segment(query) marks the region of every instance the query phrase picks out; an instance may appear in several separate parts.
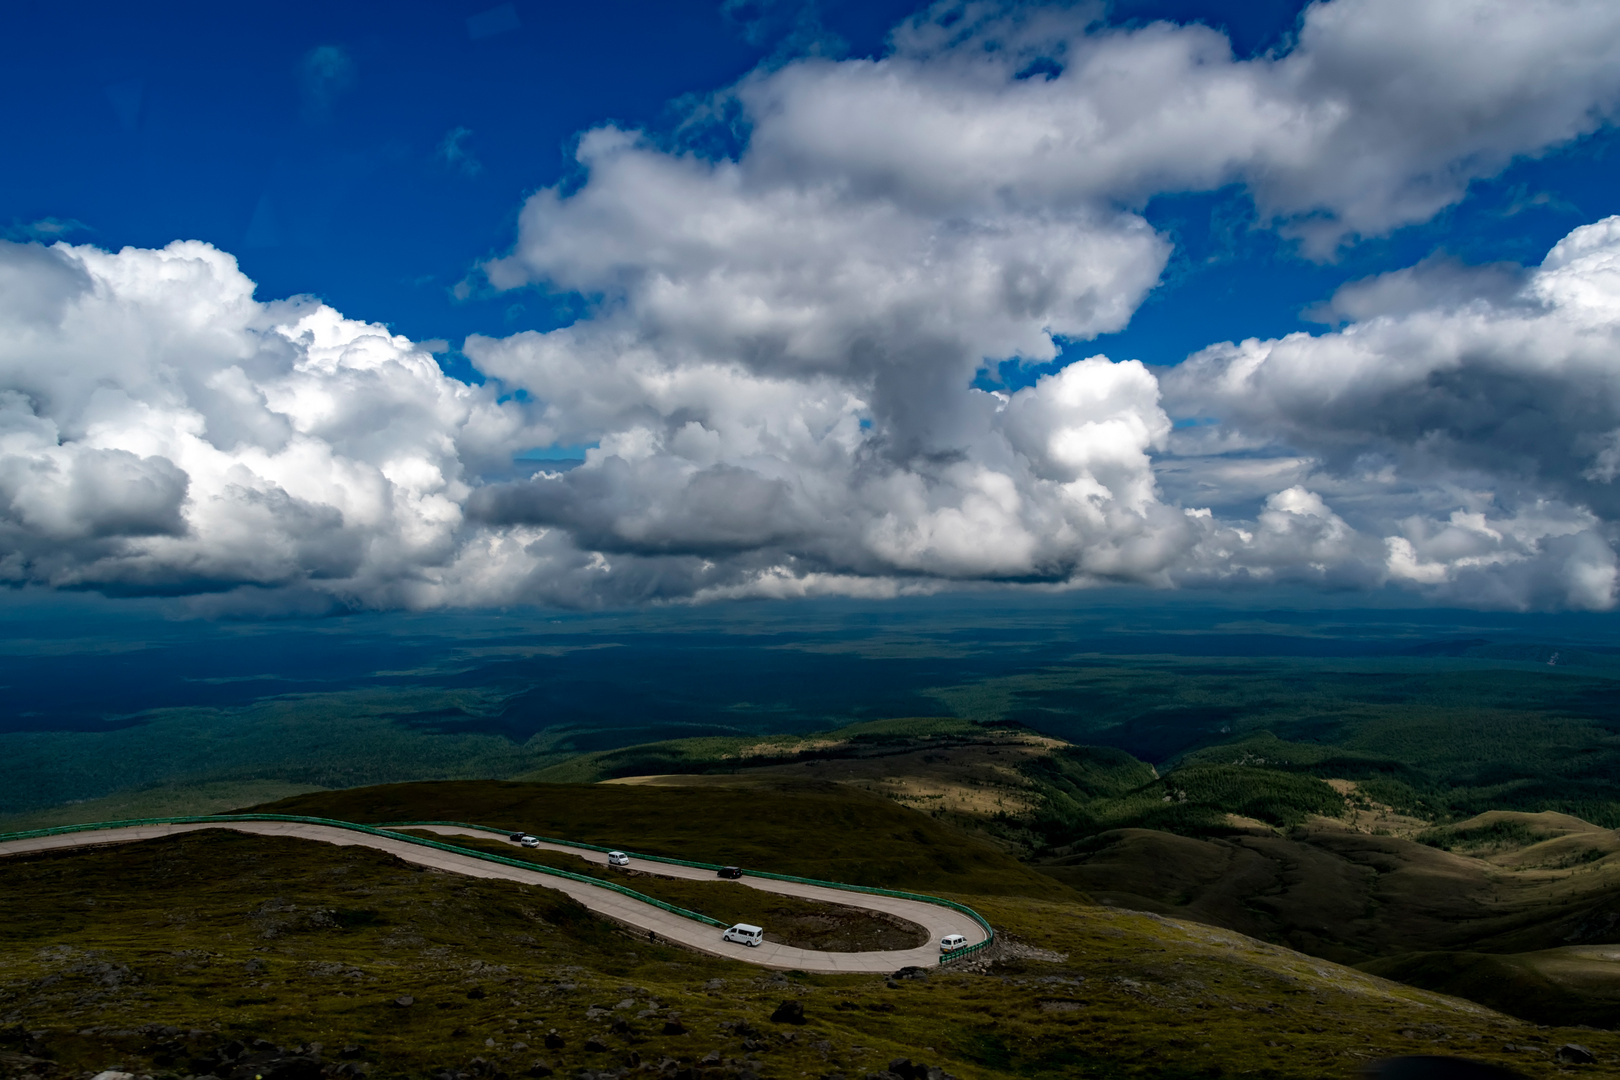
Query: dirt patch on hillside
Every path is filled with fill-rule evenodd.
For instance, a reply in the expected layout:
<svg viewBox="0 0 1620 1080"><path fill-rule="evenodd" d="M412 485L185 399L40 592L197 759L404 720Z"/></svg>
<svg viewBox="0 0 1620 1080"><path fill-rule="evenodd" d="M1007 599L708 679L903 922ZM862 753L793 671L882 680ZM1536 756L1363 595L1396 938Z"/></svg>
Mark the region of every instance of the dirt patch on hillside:
<svg viewBox="0 0 1620 1080"><path fill-rule="evenodd" d="M1422 819L1402 814L1392 807L1371 798L1364 793L1357 782L1345 779L1331 778L1324 781L1346 800L1347 814L1333 823L1340 828L1348 827L1352 831L1374 835L1411 838L1430 827L1431 823Z"/></svg>

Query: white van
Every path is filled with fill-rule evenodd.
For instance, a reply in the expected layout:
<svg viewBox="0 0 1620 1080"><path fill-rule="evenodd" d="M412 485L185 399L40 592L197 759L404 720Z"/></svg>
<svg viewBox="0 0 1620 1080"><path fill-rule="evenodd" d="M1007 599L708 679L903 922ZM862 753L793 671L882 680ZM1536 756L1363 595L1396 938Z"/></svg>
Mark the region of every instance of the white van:
<svg viewBox="0 0 1620 1080"><path fill-rule="evenodd" d="M760 927L747 924L737 924L724 931L723 940L727 942L734 942L756 947L763 943L763 931Z"/></svg>
<svg viewBox="0 0 1620 1080"><path fill-rule="evenodd" d="M967 942L965 936L958 934L952 934L941 939L940 944L940 949L942 953L951 952L966 946Z"/></svg>
<svg viewBox="0 0 1620 1080"><path fill-rule="evenodd" d="M628 855L621 851L614 851L608 852L608 861L611 866L627 866L630 861Z"/></svg>
<svg viewBox="0 0 1620 1080"><path fill-rule="evenodd" d="M519 841L520 845L525 848L540 848L540 842L538 838L531 835L523 835Z"/></svg>

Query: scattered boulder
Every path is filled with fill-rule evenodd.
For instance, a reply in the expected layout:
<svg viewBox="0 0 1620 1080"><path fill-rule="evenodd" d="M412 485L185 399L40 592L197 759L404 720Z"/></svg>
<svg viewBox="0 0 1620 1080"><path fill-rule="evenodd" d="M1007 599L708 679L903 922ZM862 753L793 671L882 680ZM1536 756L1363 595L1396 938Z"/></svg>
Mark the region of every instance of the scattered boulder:
<svg viewBox="0 0 1620 1080"><path fill-rule="evenodd" d="M929 973L927 969L919 966L904 966L893 974L892 978L897 980L904 979L928 979Z"/></svg>
<svg viewBox="0 0 1620 1080"><path fill-rule="evenodd" d="M482 1000L487 997L487 993L482 987L476 986L467 991L466 995L468 999L477 1000Z"/></svg>
<svg viewBox="0 0 1620 1080"><path fill-rule="evenodd" d="M721 1061L721 1056L718 1050L711 1050L700 1059L700 1064L704 1066L713 1066L718 1065Z"/></svg>
<svg viewBox="0 0 1620 1080"><path fill-rule="evenodd" d="M394 999L393 1004L398 1007L404 1008L413 1006L415 1003L415 998L410 995L402 995Z"/></svg>
<svg viewBox="0 0 1620 1080"><path fill-rule="evenodd" d="M545 1048L551 1050L558 1050L566 1047L566 1040L554 1029L549 1031L543 1040Z"/></svg>
<svg viewBox="0 0 1620 1080"><path fill-rule="evenodd" d="M585 1041L583 1048L586 1052L595 1053L604 1052L608 1049L607 1045L602 1042L597 1038L593 1036Z"/></svg>
<svg viewBox="0 0 1620 1080"><path fill-rule="evenodd" d="M96 1075L92 1080L134 1080L134 1074L126 1072L114 1070L106 1070Z"/></svg>
<svg viewBox="0 0 1620 1080"><path fill-rule="evenodd" d="M805 1011L802 1003L795 1000L784 1000L769 1017L772 1022L802 1025L806 1023Z"/></svg>
<svg viewBox="0 0 1620 1080"><path fill-rule="evenodd" d="M1572 1064L1587 1064L1594 1063L1596 1059L1594 1053L1581 1044L1567 1043L1560 1047L1555 1053L1555 1059L1561 1063Z"/></svg>
<svg viewBox="0 0 1620 1080"><path fill-rule="evenodd" d="M536 1060L525 1072L526 1076L538 1078L550 1077L554 1072L553 1067L547 1062L543 1060Z"/></svg>
<svg viewBox="0 0 1620 1080"><path fill-rule="evenodd" d="M665 1022L662 1029L662 1034L666 1036L676 1036L688 1034L688 1029L677 1019L672 1019Z"/></svg>

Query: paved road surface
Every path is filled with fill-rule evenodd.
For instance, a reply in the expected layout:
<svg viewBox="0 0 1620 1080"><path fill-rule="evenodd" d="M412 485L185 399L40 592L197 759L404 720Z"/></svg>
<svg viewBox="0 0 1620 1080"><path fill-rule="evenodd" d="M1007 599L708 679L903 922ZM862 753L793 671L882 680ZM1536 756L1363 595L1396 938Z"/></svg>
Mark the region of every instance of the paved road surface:
<svg viewBox="0 0 1620 1080"><path fill-rule="evenodd" d="M516 881L562 891L597 913L634 928L703 952L772 968L824 972L891 972L903 966L936 966L939 961L937 941L948 934L963 934L971 945L985 939L984 929L966 915L934 904L795 883L747 877L731 884L888 913L927 927L930 941L919 949L845 953L799 949L769 942L755 948L721 941L721 930L675 915L608 889L460 854L339 827L293 822L219 822L137 826L62 834L0 843L0 856L27 852L139 841L206 829L226 829L258 835L290 836L336 844L366 846L392 854L407 862L468 876ZM658 863L631 864L635 868L673 877L717 880L710 874L697 869ZM606 855L558 845L546 846L606 864ZM411 827L448 835L494 836L450 827Z"/></svg>

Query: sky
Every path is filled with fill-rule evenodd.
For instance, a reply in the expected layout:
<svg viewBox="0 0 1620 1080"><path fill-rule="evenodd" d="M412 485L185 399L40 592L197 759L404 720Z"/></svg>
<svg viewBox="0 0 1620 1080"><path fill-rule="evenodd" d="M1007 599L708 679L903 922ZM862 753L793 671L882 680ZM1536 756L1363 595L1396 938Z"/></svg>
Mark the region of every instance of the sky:
<svg viewBox="0 0 1620 1080"><path fill-rule="evenodd" d="M1620 175L1620 8L1604 0L1330 0L1324 3L681 2L465 4L121 5L35 5L10 19L23 49L0 75L0 580L29 592L167 598L200 615L466 610L515 605L592 609L738 599L1065 592L1122 586L1230 597L1276 590L1497 610L1610 611L1620 599Z"/></svg>

